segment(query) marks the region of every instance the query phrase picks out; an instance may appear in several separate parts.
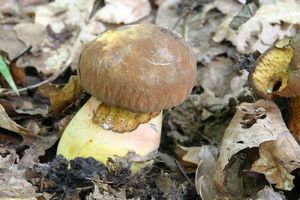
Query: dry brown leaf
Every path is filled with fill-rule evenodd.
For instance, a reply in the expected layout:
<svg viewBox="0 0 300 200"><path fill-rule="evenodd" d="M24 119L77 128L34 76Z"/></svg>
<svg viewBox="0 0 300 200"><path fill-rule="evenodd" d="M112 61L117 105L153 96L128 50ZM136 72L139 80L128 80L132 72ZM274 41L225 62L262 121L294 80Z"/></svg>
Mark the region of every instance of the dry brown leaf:
<svg viewBox="0 0 300 200"><path fill-rule="evenodd" d="M1 27L0 28L0 49L8 54L9 60L12 60L22 54L28 47L17 38L17 34L13 31L9 30L6 30Z"/></svg>
<svg viewBox="0 0 300 200"><path fill-rule="evenodd" d="M285 200L285 198L283 198L280 194L276 192L271 188L267 186L265 186L262 190L258 192L256 198L254 199L259 200Z"/></svg>
<svg viewBox="0 0 300 200"><path fill-rule="evenodd" d="M197 154L199 162L195 177L195 184L197 191L200 196L202 200L207 200L216 199L217 193L217 192L214 188L213 181L213 177L215 172L216 166L218 149L217 148L213 146L203 145L200 150Z"/></svg>
<svg viewBox="0 0 300 200"><path fill-rule="evenodd" d="M179 0L165 0L159 7L157 13L155 23L159 25L165 26L173 29L184 36L184 38L188 41L197 57L199 62L208 63L217 55L225 53L227 49L227 47L217 44L212 41L212 36L216 29L220 23L220 18L214 16L222 14L219 12L215 12L214 9L217 6L213 3L205 4L203 7L202 12L195 11L191 12L188 12L188 6L192 7L197 1L189 1L183 2ZM188 3L187 7L183 6Z"/></svg>
<svg viewBox="0 0 300 200"><path fill-rule="evenodd" d="M0 197L4 199L17 198L21 198L23 199L31 197L32 199L35 197L40 196L40 194L35 193L35 189L30 183L26 181L25 177L24 170L19 170L17 165L18 161L18 155L13 151L7 152L3 152L3 149L0 149L0 168L1 172L0 183ZM2 157L2 153L4 153L3 155Z"/></svg>
<svg viewBox="0 0 300 200"><path fill-rule="evenodd" d="M218 97L224 97L225 95L238 94L243 89L243 85L247 84L247 73L241 74L243 75L238 75L236 70L232 67L233 63L231 59L223 57L217 57L204 67L199 69L198 72L197 85L201 85L203 88L208 89L214 93ZM224 87L220 87L221 84Z"/></svg>
<svg viewBox="0 0 300 200"><path fill-rule="evenodd" d="M32 43L33 49L29 52L32 54L27 54L21 57L17 62L17 66L33 66L40 72L47 75L57 72L78 59L78 52L82 47L77 45L74 49L74 43L82 38L79 37L80 31L85 28L89 21L89 18L94 4L94 0L80 0L76 1L64 0L60 0L36 7L34 15L35 19L34 24L29 24L29 27L22 25L17 25L17 30L21 40L24 40L24 43ZM49 40L46 33L46 27L50 28L56 35L69 35L62 42L55 39ZM30 36L32 30L38 31Z"/></svg>
<svg viewBox="0 0 300 200"><path fill-rule="evenodd" d="M50 111L53 111L54 115L57 116L61 113L66 106L71 104L75 102L76 98L77 100L81 92L82 91L78 80L76 76L71 76L73 77L70 77L69 81L58 93L54 93L50 95L50 99L51 103Z"/></svg>
<svg viewBox="0 0 300 200"><path fill-rule="evenodd" d="M77 76L72 76L64 87L52 85L47 85L41 86L39 89L39 93L40 91L41 95L46 96L50 99L50 106L49 111L53 112L54 116L58 117L58 116L62 114L63 109L67 107L69 105L75 102L75 100L79 98L80 95L82 90L81 89Z"/></svg>
<svg viewBox="0 0 300 200"><path fill-rule="evenodd" d="M138 0L140 1L132 0L105 0L105 6L98 11L97 10L96 17L97 19L103 21L103 22L112 23L118 24L123 23L127 24L135 22L141 19L146 16L151 12L151 8L150 4L148 0Z"/></svg>
<svg viewBox="0 0 300 200"><path fill-rule="evenodd" d="M29 47L30 46L32 47L31 52L36 53L44 44L45 46L46 40L47 38L45 29L42 25L31 23L20 23L14 26L14 30L16 33L18 39L20 40Z"/></svg>
<svg viewBox="0 0 300 200"><path fill-rule="evenodd" d="M275 140L279 134L283 133L288 131L283 121L280 111L275 103L268 101L264 100L260 100L254 103L243 103L238 107L237 111L232 120L230 124L226 130L223 138L217 163L217 168L216 173L214 179L215 183L219 190L224 191L224 187L225 175L224 171L231 158L237 153L244 149L248 148L259 147L263 142Z"/></svg>
<svg viewBox="0 0 300 200"><path fill-rule="evenodd" d="M179 147L183 149L183 150L187 152L186 153L182 158L182 160L190 163L198 165L198 164L200 160L199 155L198 155L203 147L184 147L179 145Z"/></svg>
<svg viewBox="0 0 300 200"><path fill-rule="evenodd" d="M30 130L26 129L19 125L8 116L4 108L0 104L0 127L11 131L20 134L22 136L34 136Z"/></svg>
<svg viewBox="0 0 300 200"><path fill-rule="evenodd" d="M214 42L220 42L224 40L230 41L237 49L241 53L249 53L258 50L261 52L265 51L266 49L278 39L295 34L295 29L292 25L300 25L300 15L299 11L300 7L300 4L292 0L288 1L273 1L272 3L264 4L258 9L254 17L253 17L244 24L236 31L232 30L229 26L230 22L232 21L232 17L227 18L218 28L214 37ZM281 22L285 22L291 25L288 29L281 27Z"/></svg>
<svg viewBox="0 0 300 200"><path fill-rule="evenodd" d="M261 146L259 150L260 156L259 160L255 161L252 166L251 171L255 171L256 172L265 174L265 175L267 179L270 184L276 184L276 188L290 191L294 186L293 182L294 176L288 173L286 169L275 159L275 157L271 154L272 152L265 151Z"/></svg>
<svg viewBox="0 0 300 200"><path fill-rule="evenodd" d="M279 134L275 141L269 141L262 144L259 148L260 155L260 159L256 161L253 165L251 170L261 173L265 174L268 181L272 184L276 184L276 188L287 190L292 190L294 186L293 183L294 176L289 173L300 167L300 146L290 133L286 127L286 132L279 132Z"/></svg>

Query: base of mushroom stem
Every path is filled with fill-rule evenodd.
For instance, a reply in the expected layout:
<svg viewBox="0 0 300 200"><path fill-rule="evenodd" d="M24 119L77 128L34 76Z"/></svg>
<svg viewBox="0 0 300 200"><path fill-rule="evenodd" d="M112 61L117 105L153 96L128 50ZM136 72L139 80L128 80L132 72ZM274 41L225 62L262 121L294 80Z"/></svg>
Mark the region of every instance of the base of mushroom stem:
<svg viewBox="0 0 300 200"><path fill-rule="evenodd" d="M94 123L92 119L97 108L101 102L93 97L92 96L73 118L64 131L58 146L57 153L63 155L66 159L70 160L76 157L92 157L105 164L110 156L111 158L118 157L128 157L129 153L133 151L136 156L130 158L133 165L132 169L134 172L149 161L148 156L153 157L153 152L156 152L159 147L161 134L162 118L162 112L148 122L140 125L134 130L130 132L120 133L116 133L110 130L105 130L99 125ZM140 160L133 160L138 158Z"/></svg>

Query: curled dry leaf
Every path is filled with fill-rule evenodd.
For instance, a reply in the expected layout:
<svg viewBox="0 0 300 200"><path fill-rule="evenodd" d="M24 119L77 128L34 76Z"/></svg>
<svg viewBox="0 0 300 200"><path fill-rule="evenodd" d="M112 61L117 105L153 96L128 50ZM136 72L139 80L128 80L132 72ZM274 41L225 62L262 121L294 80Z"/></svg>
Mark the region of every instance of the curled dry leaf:
<svg viewBox="0 0 300 200"><path fill-rule="evenodd" d="M289 173L296 169L300 167L300 146L290 133L288 129L285 127L286 131L278 132L277 140L264 142L259 148L260 155L260 159L255 162L252 167L252 170L260 173L264 173L267 179L270 183L275 184L277 188L287 190L291 190L293 187L293 180L294 176L290 175Z"/></svg>
<svg viewBox="0 0 300 200"><path fill-rule="evenodd" d="M214 177L215 184L219 190L224 192L225 188L224 183L225 179L226 179L224 170L228 164L230 159L236 154L242 150L248 148L259 147L263 142L275 140L280 133L283 133L288 131L283 121L280 111L275 103L268 101L264 100L260 100L254 103L243 103L237 107L237 111L228 127L225 132L220 149L219 157L218 157L216 173Z"/></svg>
<svg viewBox="0 0 300 200"><path fill-rule="evenodd" d="M49 97L50 101L50 107L49 111L53 112L54 116L58 117L58 116L62 114L63 110L69 105L73 103L78 99L80 95L82 90L81 89L77 76L74 76L70 77L69 82L63 87L59 87L52 85L48 85L42 86L39 88L39 92L44 96L45 96Z"/></svg>
<svg viewBox="0 0 300 200"><path fill-rule="evenodd" d="M57 116L62 112L65 107L75 102L76 99L78 99L81 92L82 91L78 80L76 76L72 76L69 80L69 81L58 93L54 93L50 95L51 106L50 111L53 111L54 115Z"/></svg>
<svg viewBox="0 0 300 200"><path fill-rule="evenodd" d="M265 175L267 179L270 184L276 184L276 188L286 190L290 190L294 187L293 182L294 176L288 173L286 169L280 164L272 154L272 152L269 152L263 149L262 145L259 150L260 158L256 161L253 164L251 170L256 172L265 174Z"/></svg>
<svg viewBox="0 0 300 200"><path fill-rule="evenodd" d="M199 161L197 171L196 169L195 181L195 185L198 193L201 197L202 200L207 200L216 199L217 195L217 193L215 189L214 188L213 181L213 177L215 172L217 160L217 156L218 150L216 147L207 145L203 145L198 152L197 155Z"/></svg>
<svg viewBox="0 0 300 200"><path fill-rule="evenodd" d="M19 125L8 116L4 108L0 104L0 127L19 134L22 136L34 136L29 130Z"/></svg>
<svg viewBox="0 0 300 200"><path fill-rule="evenodd" d="M291 25L300 25L300 16L299 14L300 4L295 1L273 1L272 3L264 4L258 9L254 17L250 19L245 23L239 27L237 31L232 30L229 25L232 20L232 17L227 18L218 28L214 37L214 42L220 42L224 40L230 41L237 49L241 53L249 53L258 50L261 52L265 51L270 45L274 43L277 39L293 35L295 32L295 27L291 26L287 29L281 26L281 22L285 22Z"/></svg>
<svg viewBox="0 0 300 200"><path fill-rule="evenodd" d="M105 6L99 10L96 14L96 18L104 22L118 24L123 23L127 24L135 22L146 16L150 13L151 9L151 8L150 4L148 0L138 0L140 1L134 0L105 0Z"/></svg>

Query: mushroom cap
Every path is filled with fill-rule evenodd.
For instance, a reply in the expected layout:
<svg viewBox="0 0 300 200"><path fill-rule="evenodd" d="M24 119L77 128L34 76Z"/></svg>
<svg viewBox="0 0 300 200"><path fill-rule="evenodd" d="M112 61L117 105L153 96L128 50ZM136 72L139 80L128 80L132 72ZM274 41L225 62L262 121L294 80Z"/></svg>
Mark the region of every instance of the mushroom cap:
<svg viewBox="0 0 300 200"><path fill-rule="evenodd" d="M117 29L108 31L102 34L82 51L79 62L78 69L79 79L84 90L101 101L110 105L123 108L133 112L152 112L176 106L184 101L190 93L195 83L197 68L196 59L190 47L185 41L181 35L167 28L156 25L146 24L137 24L135 25L122 26Z"/></svg>

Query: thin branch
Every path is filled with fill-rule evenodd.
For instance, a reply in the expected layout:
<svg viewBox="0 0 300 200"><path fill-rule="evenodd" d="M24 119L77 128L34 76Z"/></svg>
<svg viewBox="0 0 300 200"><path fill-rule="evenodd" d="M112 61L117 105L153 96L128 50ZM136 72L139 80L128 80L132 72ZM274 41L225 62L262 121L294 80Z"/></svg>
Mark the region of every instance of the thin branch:
<svg viewBox="0 0 300 200"><path fill-rule="evenodd" d="M175 162L178 167L180 171L185 177L191 185L192 186L194 186L194 184L187 175L184 171L182 167L178 161L179 160L175 160Z"/></svg>

